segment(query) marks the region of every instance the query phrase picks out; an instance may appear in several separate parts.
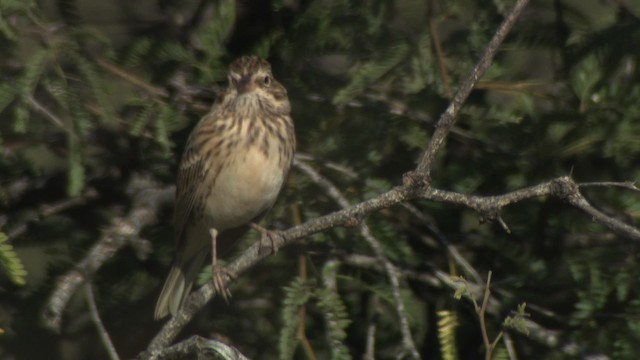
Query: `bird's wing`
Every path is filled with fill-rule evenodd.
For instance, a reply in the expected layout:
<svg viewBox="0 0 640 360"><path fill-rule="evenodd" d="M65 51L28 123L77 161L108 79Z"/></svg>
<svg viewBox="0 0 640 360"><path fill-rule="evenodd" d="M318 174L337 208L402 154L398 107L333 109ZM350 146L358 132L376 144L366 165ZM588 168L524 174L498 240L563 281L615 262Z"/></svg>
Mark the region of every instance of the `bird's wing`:
<svg viewBox="0 0 640 360"><path fill-rule="evenodd" d="M183 156L178 173L176 187L176 199L174 221L176 240L179 241L190 218L193 210L203 206L204 198L202 182L207 172L204 159L201 154L188 144Z"/></svg>

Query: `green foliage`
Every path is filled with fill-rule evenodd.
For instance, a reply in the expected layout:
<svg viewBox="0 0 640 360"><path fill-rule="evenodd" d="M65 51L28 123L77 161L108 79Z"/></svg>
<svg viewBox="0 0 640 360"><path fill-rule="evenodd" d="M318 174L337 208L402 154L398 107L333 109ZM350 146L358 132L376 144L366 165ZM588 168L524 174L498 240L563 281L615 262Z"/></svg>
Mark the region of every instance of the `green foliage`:
<svg viewBox="0 0 640 360"><path fill-rule="evenodd" d="M525 311L526 307L526 302L518 305L517 311L513 314L505 318L503 325L506 328L511 328L525 334L525 335L529 335L529 330L527 324L524 320L530 317L530 314Z"/></svg>
<svg viewBox="0 0 640 360"><path fill-rule="evenodd" d="M338 360L347 359L351 359L349 351L344 342L347 338L346 329L351 322L345 306L336 293L330 289L323 289L315 293L318 299L318 306L325 318L325 324L327 328L327 333L329 345L331 352L331 359Z"/></svg>
<svg viewBox="0 0 640 360"><path fill-rule="evenodd" d="M283 326L280 331L279 348L279 359L292 359L298 342L298 334L301 318L300 309L304 306L315 304L323 315L326 328L326 335L332 359L352 359L349 351L344 342L347 336L346 329L351 322L346 307L335 290L329 287L317 288L311 283L300 278L295 278L291 284L284 289L285 295L282 311Z"/></svg>
<svg viewBox="0 0 640 360"><path fill-rule="evenodd" d="M458 325L458 321L455 313L447 310L442 310L437 312L438 320L438 337L442 359L445 360L457 360L458 358L455 337L455 332Z"/></svg>
<svg viewBox="0 0 640 360"><path fill-rule="evenodd" d="M4 233L0 232L0 264L11 281L12 282L17 285L22 286L26 285L26 278L27 272L22 262L16 253L12 245L8 241L7 237Z"/></svg>
<svg viewBox="0 0 640 360"><path fill-rule="evenodd" d="M21 103L16 110L13 128L18 133L25 133L28 129L28 112L26 109L28 105L29 101L41 76L44 71L47 64L51 59L53 51L50 49L39 49L29 60L25 67L24 74L18 82L18 85L16 91Z"/></svg>
<svg viewBox="0 0 640 360"><path fill-rule="evenodd" d="M313 292L313 288L304 279L296 278L289 286L284 289L285 295L281 312L282 314L283 325L280 331L279 342L279 358L282 360L292 359L297 345L297 332L300 325L299 309L303 306L311 299Z"/></svg>
<svg viewBox="0 0 640 360"><path fill-rule="evenodd" d="M510 360L511 358L507 349L503 346L498 346L492 355L492 360Z"/></svg>
<svg viewBox="0 0 640 360"><path fill-rule="evenodd" d="M329 261L324 266L322 275L326 283L324 288L316 290L315 295L317 298L317 304L324 317L327 336L331 353L331 359L338 360L344 360L351 359L350 353L344 342L347 337L346 330L351 321L345 305L340 298L334 284L339 268L337 261Z"/></svg>
<svg viewBox="0 0 640 360"><path fill-rule="evenodd" d="M4 0L0 2L0 34L9 41L16 41L18 38L15 27L15 22L10 20L12 17L21 16L29 16L33 17L32 10L34 7L34 2L30 0Z"/></svg>
<svg viewBox="0 0 640 360"><path fill-rule="evenodd" d="M207 53L207 59L206 63L211 63L211 61L219 59L224 53L223 45L225 40L228 38L235 24L236 12L236 2L232 0L221 0L216 3L212 10L214 14L212 18L204 25L200 34L200 38L202 49Z"/></svg>
<svg viewBox="0 0 640 360"><path fill-rule="evenodd" d="M75 61L81 76L87 81L88 89L92 91L92 94L95 99L100 110L100 116L106 125L113 124L115 120L115 110L108 97L108 91L106 87L106 83L96 68L94 64L87 59L81 56L73 56L73 60Z"/></svg>
<svg viewBox="0 0 640 360"><path fill-rule="evenodd" d="M373 84L378 82L402 60L406 55L408 51L407 46L399 45L380 55L380 58L368 62L357 69L352 76L352 79L349 85L339 91L335 96L333 100L334 104L343 105L357 95L363 93Z"/></svg>
<svg viewBox="0 0 640 360"><path fill-rule="evenodd" d="M72 302L64 311L64 341L44 330L36 315L12 319L11 314L40 314L57 278L77 265L113 222L131 211L135 194L127 187L132 175L145 174L165 187L175 184L175 168L192 125L207 112L224 83L229 62L240 54L257 53L272 60L275 77L286 86L292 103L299 152L353 204L369 199L401 183L403 174L413 168L432 135L436 121L514 1L441 1L371 0L240 2L233 1L159 2L34 1L0 0L0 147L0 227L20 253L1 246L4 265L22 260L29 269L29 283L18 290L0 283L0 325L6 332L0 358L104 358L91 324L83 321L85 308ZM479 275L492 269L499 280L493 284L494 306L485 316L490 335L500 328L526 333L525 320L553 333L557 343L544 343L521 336L513 337L518 358L574 359L567 349L614 358L635 359L640 351L638 245L602 226L569 205L551 198L526 200L501 210L510 234L495 224L480 223L476 212L447 204L421 201L376 212L365 220L388 258L402 271L400 294L406 305L411 333L423 358L476 358L482 350L476 310L467 301L453 302L450 295L480 301L482 288L446 249L454 246ZM640 76L638 70L640 10L635 2L561 1L534 2L513 29L492 65L461 110L460 117L434 162L431 184L438 189L483 195L501 194L570 173L577 181L633 181L640 178ZM362 357L370 327L375 327L375 356L380 359L396 359L403 342L389 280L377 263L357 262L374 254L355 228L337 228L311 236L305 244L286 249L237 278L231 303L215 302L192 323L188 333L221 334L251 357L298 359L311 350L318 358ZM121 250L91 277L105 324L123 357L134 358L158 326L150 322L151 309L174 249L170 204L155 214L158 220L139 234L153 245L153 252ZM279 228L320 216L340 208L314 181L294 169L289 183L262 225ZM630 189L591 186L580 190L598 209L636 227L640 218L640 196ZM300 252L307 256L309 280L291 279ZM298 349L302 307L306 312L304 326L310 349ZM499 342L493 358L507 358L507 351ZM339 293L332 284L317 285L328 277L340 282ZM337 258L340 267L315 269ZM448 303L457 307L432 318ZM292 203L301 218L291 216Z"/></svg>

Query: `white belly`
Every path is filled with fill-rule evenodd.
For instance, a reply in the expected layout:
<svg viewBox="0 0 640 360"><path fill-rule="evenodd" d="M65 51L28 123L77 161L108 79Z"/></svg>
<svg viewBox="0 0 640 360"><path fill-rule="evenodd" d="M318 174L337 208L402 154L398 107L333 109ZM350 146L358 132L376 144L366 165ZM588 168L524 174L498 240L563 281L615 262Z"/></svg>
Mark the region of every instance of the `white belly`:
<svg viewBox="0 0 640 360"><path fill-rule="evenodd" d="M208 220L211 226L221 231L249 223L254 218L271 207L275 201L284 181L283 170L278 165L278 155L267 157L254 146L247 151L238 153L234 158L218 175L214 188L206 202L207 212L211 216Z"/></svg>

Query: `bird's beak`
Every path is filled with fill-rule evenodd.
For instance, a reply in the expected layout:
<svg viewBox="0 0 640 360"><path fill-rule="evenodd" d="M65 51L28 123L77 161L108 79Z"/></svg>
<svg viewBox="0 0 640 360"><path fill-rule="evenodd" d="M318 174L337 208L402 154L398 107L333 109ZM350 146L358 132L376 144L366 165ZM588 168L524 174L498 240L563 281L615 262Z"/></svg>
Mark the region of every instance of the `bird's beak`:
<svg viewBox="0 0 640 360"><path fill-rule="evenodd" d="M238 81L237 86L237 90L239 94L243 94L254 91L256 87L256 86L252 79L251 75L245 75Z"/></svg>

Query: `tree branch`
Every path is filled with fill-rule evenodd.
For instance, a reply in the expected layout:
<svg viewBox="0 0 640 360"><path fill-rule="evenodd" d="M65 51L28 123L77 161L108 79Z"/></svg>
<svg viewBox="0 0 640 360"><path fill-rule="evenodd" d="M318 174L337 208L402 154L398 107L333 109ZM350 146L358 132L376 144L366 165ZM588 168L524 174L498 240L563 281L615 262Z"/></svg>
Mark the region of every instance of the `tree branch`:
<svg viewBox="0 0 640 360"><path fill-rule="evenodd" d="M89 308L89 312L92 320L95 326L100 338L111 360L118 360L120 359L115 348L107 330L106 329L100 317L96 304L91 284L87 281L84 286L87 303Z"/></svg>
<svg viewBox="0 0 640 360"><path fill-rule="evenodd" d="M518 0L514 6L508 13L505 19L485 49L483 54L475 67L459 88L450 104L446 110L441 116L436 125L436 130L429 142L428 146L421 159L417 168L416 172L423 176L429 181L431 166L436 154L444 142L449 132L456 120L458 114L462 106L476 84L490 66L501 44L526 6L529 0Z"/></svg>
<svg viewBox="0 0 640 360"><path fill-rule="evenodd" d="M491 196L481 196L465 194L430 188L417 193L413 183L393 188L389 191L373 198L339 211L313 219L282 232L274 240L274 246L276 250L286 245L299 241L304 237L339 226L349 226L360 223L363 218L372 213L412 199L423 199L466 206L479 212L484 220L492 220L499 210L504 206L528 199L546 196L554 196L564 200L586 212L597 221L615 231L640 242L640 230L609 217L593 208L579 193L578 186L570 177L562 177L547 182L501 195ZM184 307L166 323L150 344L148 349L150 353L157 352L173 340L177 334L191 319L214 295L213 285L209 282L190 295ZM259 252L260 244L255 243L229 265L228 269L233 273L240 275L270 254ZM223 276L223 283L227 284L231 280Z"/></svg>
<svg viewBox="0 0 640 360"><path fill-rule="evenodd" d="M87 279L91 279L102 265L124 246L128 244L134 246L139 256L145 257L150 250L150 245L138 237L140 232L145 226L154 223L160 205L173 199L174 187L161 188L159 184L150 178L142 176L133 176L126 190L134 196L133 207L126 217L115 217L108 228L104 230L100 240L90 249L85 257L77 263L76 267L58 279L56 286L45 306L42 315L45 325L55 331L59 333L63 314L68 302L78 289Z"/></svg>
<svg viewBox="0 0 640 360"><path fill-rule="evenodd" d="M466 206L477 211L483 221L490 221L497 220L501 209L505 206L527 199L548 196L552 196L565 201L589 215L596 222L607 227L616 232L640 242L640 230L617 219L604 214L592 206L579 191L580 185L568 176L563 176L537 185L496 196L484 196L470 195L430 188L425 189L419 196L423 199Z"/></svg>
<svg viewBox="0 0 640 360"><path fill-rule="evenodd" d="M414 199L423 199L466 206L477 211L484 220L498 220L501 207L527 199L545 196L554 196L565 200L593 216L600 223L635 239L640 241L640 231L606 215L599 212L586 202L580 193L577 184L568 177L563 177L523 189L496 196L480 196L464 194L432 188L428 183L429 174L432 161L454 123L460 108L479 79L489 66L500 44L506 36L527 3L527 0L519 0L510 12L492 40L487 47L479 63L463 84L449 107L437 123L436 131L415 172L405 176L404 184L356 205L349 205L340 200L341 205L346 205L345 209L316 218L282 232L273 239L274 250L297 241L304 237L339 226L351 226L361 223L362 219L372 213ZM190 295L182 309L166 323L149 345L148 354L155 354L172 341L180 330L188 323L198 310L212 298L214 291L212 284L208 283ZM228 269L239 276L269 254L259 252L260 246L257 242L251 246L241 255L228 265ZM223 276L223 283L227 284L230 279ZM386 268L387 272L393 274L393 269ZM397 275L390 275L390 279L397 279Z"/></svg>
<svg viewBox="0 0 640 360"><path fill-rule="evenodd" d="M282 232L273 238L273 246L276 251L283 246L299 241L304 237L336 227L358 223L366 215L384 208L406 201L410 192L403 187L396 187L388 192L343 210L316 218ZM176 315L169 320L165 324L149 345L148 352L152 354L159 351L172 341L181 329L192 319L196 312L206 304L212 297L214 293L214 289L211 283L207 283L190 295L183 306ZM228 270L239 276L270 254L260 250L261 245L256 242L228 265ZM222 280L225 285L230 279L223 275Z"/></svg>
<svg viewBox="0 0 640 360"><path fill-rule="evenodd" d="M140 357L152 360L167 360L191 358L200 358L204 355L217 355L217 358L221 358L227 360L250 360L234 347L218 341L204 338L196 335L186 340L164 349L154 355L142 354Z"/></svg>

